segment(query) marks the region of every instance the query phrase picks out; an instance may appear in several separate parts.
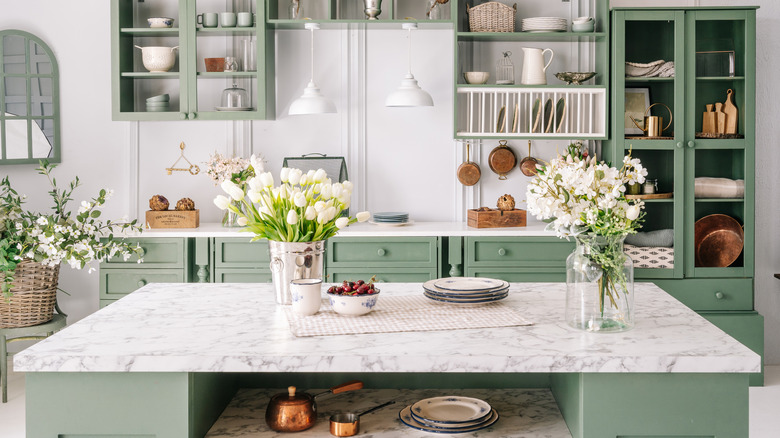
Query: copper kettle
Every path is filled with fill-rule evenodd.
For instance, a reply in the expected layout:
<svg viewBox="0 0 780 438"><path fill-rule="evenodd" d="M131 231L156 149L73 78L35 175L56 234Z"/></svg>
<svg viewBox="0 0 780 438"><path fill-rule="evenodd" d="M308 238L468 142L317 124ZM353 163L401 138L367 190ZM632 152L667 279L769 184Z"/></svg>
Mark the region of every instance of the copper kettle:
<svg viewBox="0 0 780 438"><path fill-rule="evenodd" d="M288 392L273 395L267 407L265 417L266 422L272 430L280 432L296 432L305 430L314 426L317 416L316 398L325 394L335 394L363 388L363 381L354 380L336 386L326 391L313 395L303 392L296 392L297 388L293 386L288 387Z"/></svg>

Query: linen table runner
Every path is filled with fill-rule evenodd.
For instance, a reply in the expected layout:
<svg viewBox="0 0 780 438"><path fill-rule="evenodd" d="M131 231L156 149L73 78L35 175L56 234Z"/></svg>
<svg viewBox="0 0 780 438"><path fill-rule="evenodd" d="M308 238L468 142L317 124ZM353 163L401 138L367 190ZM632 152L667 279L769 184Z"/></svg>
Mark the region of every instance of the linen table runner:
<svg viewBox="0 0 780 438"><path fill-rule="evenodd" d="M345 316L338 314L331 309L329 300L324 299L319 313L311 316L303 316L293 313L288 305L285 309L291 332L298 337L332 335L444 330L501 327L533 325L517 311L501 301L491 303L463 305L435 302L423 296L383 296L371 312L361 316Z"/></svg>

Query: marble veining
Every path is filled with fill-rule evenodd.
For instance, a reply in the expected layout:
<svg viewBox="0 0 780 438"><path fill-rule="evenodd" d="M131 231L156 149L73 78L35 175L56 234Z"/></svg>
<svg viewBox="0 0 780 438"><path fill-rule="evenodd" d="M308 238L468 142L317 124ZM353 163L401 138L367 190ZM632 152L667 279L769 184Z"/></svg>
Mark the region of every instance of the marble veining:
<svg viewBox="0 0 780 438"><path fill-rule="evenodd" d="M492 438L506 437L529 438L571 438L570 434L551 392L546 389L442 389L429 390L366 389L318 399L318 419L313 428L293 435L301 438L324 437L329 436L329 417L338 412L360 412L393 399L396 403L361 417L358 437L390 438L419 437L469 437ZM422 399L447 395L454 395L478 398L486 401L500 414L499 420L490 427L476 432L459 434L442 434L421 432L405 425L397 418L400 410ZM206 438L290 437L290 433L280 433L270 430L264 420L265 408L272 395L286 390L240 389L207 434Z"/></svg>
<svg viewBox="0 0 780 438"><path fill-rule="evenodd" d="M511 283L509 295L502 303L521 312L534 326L295 338L290 331L283 307L275 304L272 284L157 284L147 285L14 356L14 370L24 372L433 372L535 373L582 372L588 373L661 372L747 373L760 371L760 357L650 282L635 284L636 327L629 332L609 334L584 333L566 326L563 317L566 285L562 283ZM423 294L421 283L384 283L381 287L383 295Z"/></svg>

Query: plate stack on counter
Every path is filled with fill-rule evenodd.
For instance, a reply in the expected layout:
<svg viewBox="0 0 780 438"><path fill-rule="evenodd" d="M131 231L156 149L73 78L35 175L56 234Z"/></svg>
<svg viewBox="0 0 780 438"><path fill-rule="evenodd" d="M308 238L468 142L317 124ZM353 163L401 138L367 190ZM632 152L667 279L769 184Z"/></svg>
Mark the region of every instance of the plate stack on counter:
<svg viewBox="0 0 780 438"><path fill-rule="evenodd" d="M466 433L483 429L491 426L499 420L499 413L488 403L482 400L475 398L456 396L444 396L424 399L406 407L400 411L399 418L403 423L412 428L427 432L447 434Z"/></svg>
<svg viewBox="0 0 780 438"><path fill-rule="evenodd" d="M412 223L409 219L409 214L406 212L381 212L377 213L374 213L371 221L369 222L378 225L397 226L406 225Z"/></svg>
<svg viewBox="0 0 780 438"><path fill-rule="evenodd" d="M568 21L566 18L554 17L536 17L532 18L521 19L521 30L524 32L563 32L567 30L568 26Z"/></svg>
<svg viewBox="0 0 780 438"><path fill-rule="evenodd" d="M455 304L477 304L488 303L501 300L508 296L509 288L509 283L503 280L477 277L451 277L427 281L423 284L424 294L427 298L439 302Z"/></svg>

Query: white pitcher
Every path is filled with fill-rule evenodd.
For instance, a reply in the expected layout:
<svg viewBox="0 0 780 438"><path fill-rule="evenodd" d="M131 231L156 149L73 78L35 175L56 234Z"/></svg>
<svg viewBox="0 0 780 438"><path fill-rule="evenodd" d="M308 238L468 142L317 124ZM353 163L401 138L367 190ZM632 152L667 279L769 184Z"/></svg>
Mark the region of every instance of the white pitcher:
<svg viewBox="0 0 780 438"><path fill-rule="evenodd" d="M521 79L521 83L525 85L546 85L546 70L549 66L554 58L554 54L552 50L548 48L543 50L536 48L522 48L524 53L523 60L523 66ZM551 56L548 62L544 64L544 52L549 52Z"/></svg>

